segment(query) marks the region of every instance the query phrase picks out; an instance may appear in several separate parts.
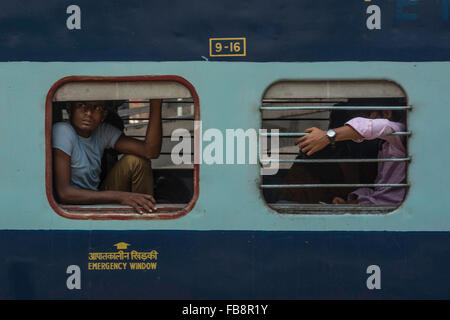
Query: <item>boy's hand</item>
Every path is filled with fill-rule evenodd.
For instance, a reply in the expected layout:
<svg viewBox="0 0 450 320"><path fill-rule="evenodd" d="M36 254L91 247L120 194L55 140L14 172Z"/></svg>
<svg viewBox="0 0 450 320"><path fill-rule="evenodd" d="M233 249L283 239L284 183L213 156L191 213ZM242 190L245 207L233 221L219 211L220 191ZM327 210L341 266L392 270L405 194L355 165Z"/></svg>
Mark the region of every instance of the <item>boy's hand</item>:
<svg viewBox="0 0 450 320"><path fill-rule="evenodd" d="M310 133L296 140L295 144L298 144L302 152L309 156L321 150L327 146L330 142L327 136L325 131L314 127L305 130L304 132Z"/></svg>
<svg viewBox="0 0 450 320"><path fill-rule="evenodd" d="M154 198L150 195L146 194L132 193L127 192L122 195L120 200L120 204L128 205L134 208L136 212L140 214L144 214L145 212L150 213L157 210L156 205L155 207L156 202Z"/></svg>

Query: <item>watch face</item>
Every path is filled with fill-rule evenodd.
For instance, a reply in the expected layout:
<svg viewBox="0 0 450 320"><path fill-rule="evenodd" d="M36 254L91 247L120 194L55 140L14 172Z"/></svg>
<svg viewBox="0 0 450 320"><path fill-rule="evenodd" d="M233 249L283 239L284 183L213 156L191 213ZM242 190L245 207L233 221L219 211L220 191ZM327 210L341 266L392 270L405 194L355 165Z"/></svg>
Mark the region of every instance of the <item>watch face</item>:
<svg viewBox="0 0 450 320"><path fill-rule="evenodd" d="M333 138L337 135L336 134L335 130L333 130L331 129L327 131L327 136L331 138Z"/></svg>

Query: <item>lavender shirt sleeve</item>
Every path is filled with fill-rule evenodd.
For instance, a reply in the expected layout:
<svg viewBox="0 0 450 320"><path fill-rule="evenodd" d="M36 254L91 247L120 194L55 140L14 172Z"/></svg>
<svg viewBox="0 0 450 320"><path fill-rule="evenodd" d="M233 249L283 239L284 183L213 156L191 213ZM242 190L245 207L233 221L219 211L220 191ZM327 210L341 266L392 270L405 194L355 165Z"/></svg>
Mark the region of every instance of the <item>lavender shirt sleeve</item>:
<svg viewBox="0 0 450 320"><path fill-rule="evenodd" d="M356 142L360 142L364 140L369 140L379 138L386 141L379 152L378 158L400 158L405 156L405 147L402 141L403 137L396 135L390 135L391 133L405 130L405 125L401 123L393 122L386 119L378 119L354 118L346 123L359 133L364 139L354 140ZM405 194L404 188L382 187L376 188L361 188L356 190L348 195L348 200L357 200L359 204L394 204L401 203ZM406 176L406 166L404 162L387 162L378 164L378 174L375 183L386 184L390 183L395 184L404 183Z"/></svg>

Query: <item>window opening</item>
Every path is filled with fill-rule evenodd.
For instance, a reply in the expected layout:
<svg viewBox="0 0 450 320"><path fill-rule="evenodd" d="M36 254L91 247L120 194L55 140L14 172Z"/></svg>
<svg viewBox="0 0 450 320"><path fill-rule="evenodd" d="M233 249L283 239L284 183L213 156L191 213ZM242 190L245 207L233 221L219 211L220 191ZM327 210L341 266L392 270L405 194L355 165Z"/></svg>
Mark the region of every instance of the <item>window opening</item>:
<svg viewBox="0 0 450 320"><path fill-rule="evenodd" d="M97 205L63 204L59 203L57 194L54 189L51 194L58 212L68 217L77 218L97 218L101 219L116 218L120 219L137 218L174 218L187 213L193 205L198 195L198 166L193 163L193 153L191 154L192 162L175 166L171 159L171 152L173 145L177 143L171 141L171 133L175 130L181 128L187 129L193 137L194 121L199 118L198 101L188 88L176 81L103 81L99 82L79 81L75 78L57 88L51 98L52 124L62 121L69 122L68 104L81 101L104 101L108 114L104 121L118 128L125 136L144 141L149 121L151 100L162 99L161 115L162 133L162 145L159 157L151 160L154 190L153 194L158 210L150 214L138 215L132 207L111 203ZM101 181L105 179L106 175L124 155L112 149L106 149L103 154L101 165Z"/></svg>
<svg viewBox="0 0 450 320"><path fill-rule="evenodd" d="M276 83L267 89L262 100L261 112L263 129L279 129L279 133L266 133L269 137L275 135L279 138L279 148L278 159L262 160L261 164L265 165L264 161L279 161L279 172L275 175L263 175L261 187L264 199L269 206L280 213L386 213L394 210L402 203L409 185L407 181L407 165L411 159L407 151L407 137L411 134L407 129L407 111L412 109L407 104L406 95L399 86L389 81L285 81ZM309 156L302 152L294 142L307 134L305 130L314 126L324 131L344 126L346 122L357 117L368 118L374 111L378 114L377 118L383 118L383 112L388 110L395 114L395 121L404 122L404 130L391 133L391 136L401 137L405 150L404 154L380 152L386 140L378 138L357 143L351 140L336 142ZM349 194L353 192L365 192L361 189L387 192L387 196L380 196L376 193L373 203L358 197L362 203L349 203ZM386 179L386 170L388 166L402 172L404 179L394 177ZM347 203L332 203L335 197L343 198ZM391 166L392 162L398 165ZM384 178L379 180L384 173Z"/></svg>

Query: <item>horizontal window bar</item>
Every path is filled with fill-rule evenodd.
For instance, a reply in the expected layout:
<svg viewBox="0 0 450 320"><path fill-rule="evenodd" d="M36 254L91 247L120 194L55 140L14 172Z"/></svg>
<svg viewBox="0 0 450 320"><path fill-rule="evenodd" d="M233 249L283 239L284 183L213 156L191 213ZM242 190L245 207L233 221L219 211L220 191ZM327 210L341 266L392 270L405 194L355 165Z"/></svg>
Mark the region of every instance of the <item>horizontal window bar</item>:
<svg viewBox="0 0 450 320"><path fill-rule="evenodd" d="M192 99L174 98L170 98L172 99L167 98L162 100L163 103L194 103L194 100Z"/></svg>
<svg viewBox="0 0 450 320"><path fill-rule="evenodd" d="M270 136L289 137L298 137L307 135L310 133L300 132L293 132L283 133L277 132L279 133L260 133L260 135L265 136ZM411 135L411 132L394 132L389 135L400 135L407 136Z"/></svg>
<svg viewBox="0 0 450 320"><path fill-rule="evenodd" d="M308 103L317 102L326 103L324 102L331 103L339 103L348 102L348 99L344 98L267 98L262 100L262 103Z"/></svg>
<svg viewBox="0 0 450 320"><path fill-rule="evenodd" d="M160 155L172 155L172 152L160 152ZM189 153L187 152L183 152L183 155L194 155L194 154L193 152Z"/></svg>
<svg viewBox="0 0 450 320"><path fill-rule="evenodd" d="M138 127L142 126L146 126L150 123L147 121L145 122L129 123L125 123L124 126L126 128ZM129 119L132 120L137 120L135 119ZM192 121L194 120L189 120ZM178 119L177 121L179 121Z"/></svg>
<svg viewBox="0 0 450 320"><path fill-rule="evenodd" d="M296 214L308 213L321 214L350 213L384 213L392 211L396 209L401 204L395 205L377 205L373 204L369 205L357 204L352 205L350 204L313 204L291 203L287 204L273 203L267 203L271 208L276 210L281 213Z"/></svg>
<svg viewBox="0 0 450 320"><path fill-rule="evenodd" d="M108 210L114 210L118 213L125 211L130 211L130 206L123 205L119 204L102 204L100 205L97 204L93 205L61 205L62 208L66 209L70 209L71 211L88 212L100 212ZM181 209L186 206L186 204L182 204L156 203L156 208L166 209L170 209L172 211L176 211L173 209ZM156 215L158 212L151 214L147 213L146 215ZM161 212L166 212L165 210Z"/></svg>
<svg viewBox="0 0 450 320"><path fill-rule="evenodd" d="M192 116L190 117L175 117L165 118L161 118L161 120L166 121L181 121L188 120L193 121L194 119ZM120 119L125 120L134 120L147 121L148 123L149 117L137 117L135 118L123 117Z"/></svg>
<svg viewBox="0 0 450 320"><path fill-rule="evenodd" d="M122 117L127 116L135 115L138 114L145 113L149 112L150 108L149 106L143 106L139 107L134 107L126 109L119 109L117 112L118 115ZM135 102L138 103L142 103L140 102Z"/></svg>
<svg viewBox="0 0 450 320"><path fill-rule="evenodd" d="M283 184L281 185L260 185L261 188L266 189L270 189L293 188L318 188L331 187L329 188L338 187L354 187L358 188L367 187L409 187L409 184Z"/></svg>
<svg viewBox="0 0 450 320"><path fill-rule="evenodd" d="M274 162L281 162L304 163L352 163L375 162L404 162L412 160L409 156L408 158L392 158L370 159L313 159L291 159L293 160L287 159L260 159L260 161L265 163Z"/></svg>
<svg viewBox="0 0 450 320"><path fill-rule="evenodd" d="M162 103L194 103L194 100L191 98L164 98L163 100L162 98ZM148 103L153 100L158 100L156 99L138 99L134 100L130 99L132 100L128 100L124 103L134 104L132 103Z"/></svg>
<svg viewBox="0 0 450 320"><path fill-rule="evenodd" d="M271 106L261 106L259 110L317 110L410 110L413 108L410 106L277 106L279 107Z"/></svg>
<svg viewBox="0 0 450 320"><path fill-rule="evenodd" d="M147 136L143 135L126 135L127 137L138 138L144 138ZM187 138L191 138L191 139L195 137L192 135L190 136L182 136L180 137ZM163 134L162 138L172 138L172 136L164 135ZM179 137L178 135L177 138Z"/></svg>
<svg viewBox="0 0 450 320"><path fill-rule="evenodd" d="M261 154L280 155L299 155L299 152L276 152L266 149L261 151Z"/></svg>

